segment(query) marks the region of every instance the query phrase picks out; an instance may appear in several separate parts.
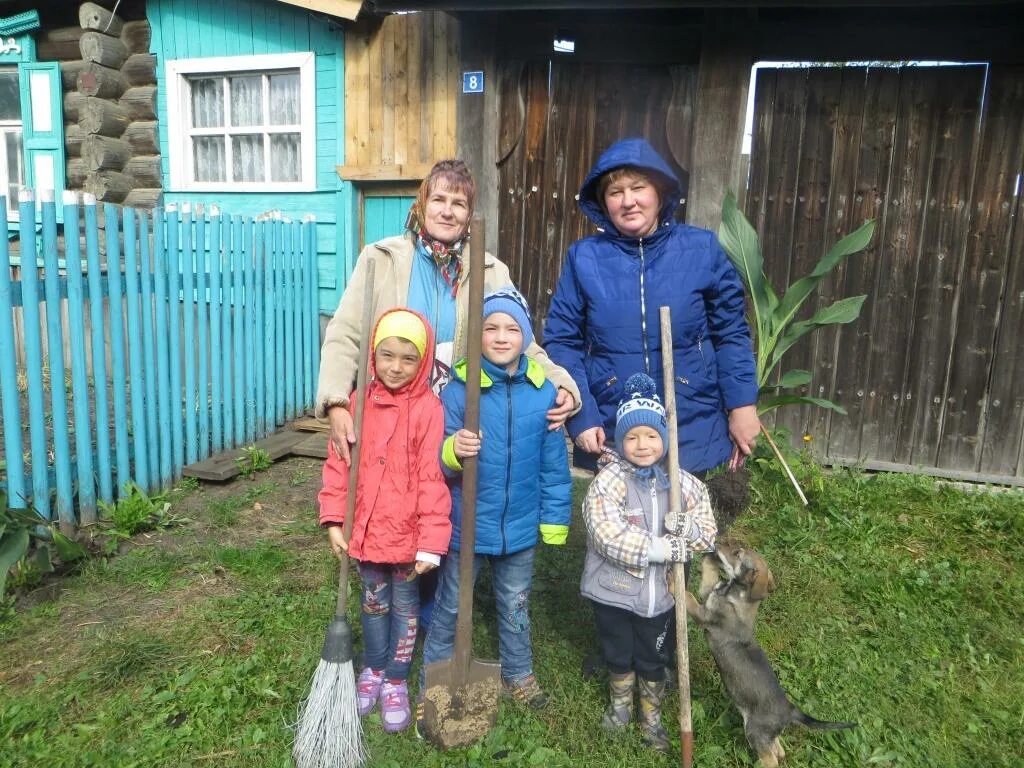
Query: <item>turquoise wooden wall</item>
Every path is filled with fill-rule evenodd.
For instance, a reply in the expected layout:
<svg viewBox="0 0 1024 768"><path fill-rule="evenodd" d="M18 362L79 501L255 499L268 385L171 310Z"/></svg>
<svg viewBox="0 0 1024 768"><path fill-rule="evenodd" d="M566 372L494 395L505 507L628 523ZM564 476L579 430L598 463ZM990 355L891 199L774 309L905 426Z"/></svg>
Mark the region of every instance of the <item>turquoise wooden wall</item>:
<svg viewBox="0 0 1024 768"><path fill-rule="evenodd" d="M158 117L165 189L169 182L165 63L173 59L270 54L311 51L316 55L317 191L301 193L277 193L166 192L166 202L216 203L228 214L256 215L275 209L292 218L312 213L317 219L319 298L321 312L333 314L352 266L351 242L352 222L356 221L351 184L339 180L334 166L344 163L344 98L344 34L340 25L291 5L267 0L148 0L147 13L152 29L151 51L158 60Z"/></svg>
<svg viewBox="0 0 1024 768"><path fill-rule="evenodd" d="M393 236L404 231L405 222L410 208L415 198L411 196L380 196L364 195L364 204L362 241L367 244L385 237Z"/></svg>

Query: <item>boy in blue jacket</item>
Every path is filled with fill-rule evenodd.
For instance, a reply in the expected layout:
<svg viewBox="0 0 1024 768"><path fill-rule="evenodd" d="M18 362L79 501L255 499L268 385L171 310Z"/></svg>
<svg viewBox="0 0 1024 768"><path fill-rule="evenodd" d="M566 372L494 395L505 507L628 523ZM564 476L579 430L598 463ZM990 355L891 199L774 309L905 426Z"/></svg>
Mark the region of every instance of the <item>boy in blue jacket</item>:
<svg viewBox="0 0 1024 768"><path fill-rule="evenodd" d="M556 546L566 542L570 517L571 485L565 439L562 430L549 430L546 414L555 402L556 388L546 380L540 365L521 352L534 340L526 301L512 286L493 292L484 298L480 412L481 437L463 428L466 397L466 360L456 363L451 381L442 392L446 438L442 447L442 469L452 481L452 536L449 555L441 567L432 621L424 646L424 666L452 657L458 601L462 498L461 477L462 459L479 454L474 579L485 559L490 564L498 616L499 653L503 686L513 698L536 709L548 702L534 675L528 609L537 539Z"/></svg>

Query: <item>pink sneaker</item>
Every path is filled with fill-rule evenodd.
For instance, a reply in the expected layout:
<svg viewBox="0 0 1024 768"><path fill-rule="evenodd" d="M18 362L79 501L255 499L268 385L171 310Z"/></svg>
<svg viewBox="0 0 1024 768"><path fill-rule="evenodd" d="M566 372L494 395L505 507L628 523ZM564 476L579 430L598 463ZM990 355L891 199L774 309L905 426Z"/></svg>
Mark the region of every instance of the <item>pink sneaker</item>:
<svg viewBox="0 0 1024 768"><path fill-rule="evenodd" d="M376 672L369 667L365 667L359 675L357 681L357 696L358 712L360 717L366 716L374 709L380 696L383 680L383 670Z"/></svg>
<svg viewBox="0 0 1024 768"><path fill-rule="evenodd" d="M384 732L395 733L405 730L412 723L412 717L407 683L404 681L396 684L385 681L381 687L380 694L383 726Z"/></svg>

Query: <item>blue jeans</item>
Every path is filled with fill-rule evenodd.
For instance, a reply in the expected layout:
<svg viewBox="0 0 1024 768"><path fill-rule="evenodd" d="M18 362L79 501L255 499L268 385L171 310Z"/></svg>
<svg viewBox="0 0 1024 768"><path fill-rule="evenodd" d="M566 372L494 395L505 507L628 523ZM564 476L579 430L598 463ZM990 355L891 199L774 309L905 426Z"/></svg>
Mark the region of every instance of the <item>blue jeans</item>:
<svg viewBox="0 0 1024 768"><path fill-rule="evenodd" d="M366 665L375 670L384 670L384 678L391 680L404 680L408 678L417 635L419 606L419 586L414 564L383 564L359 562L357 567L362 583L361 614Z"/></svg>
<svg viewBox="0 0 1024 768"><path fill-rule="evenodd" d="M502 678L508 682L518 682L532 673L532 654L528 605L531 587L535 547L507 555L475 555L473 566L474 585L481 566L485 560L490 562L498 619L499 654ZM424 665L450 659L453 654L459 591L459 552L451 549L442 565L436 593L432 620L424 645ZM420 671L420 688L424 687L424 672Z"/></svg>

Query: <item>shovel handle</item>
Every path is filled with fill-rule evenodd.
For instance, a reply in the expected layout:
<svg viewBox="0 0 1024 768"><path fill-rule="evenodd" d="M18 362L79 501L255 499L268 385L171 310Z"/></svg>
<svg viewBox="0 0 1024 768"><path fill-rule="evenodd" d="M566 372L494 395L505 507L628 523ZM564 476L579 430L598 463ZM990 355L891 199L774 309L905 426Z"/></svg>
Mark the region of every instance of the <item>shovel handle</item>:
<svg viewBox="0 0 1024 768"><path fill-rule="evenodd" d="M355 443L350 446L350 459L348 483L348 492L346 496L346 511L343 528L346 545L350 545L356 506L356 495L363 418L365 407L365 396L368 368L371 327L374 319L373 294L375 271L375 261L371 258L366 260L362 316L360 334L359 359L355 391L351 396L354 400L354 417L353 430L356 437ZM347 608L348 580L350 558L346 549L339 559L339 584L336 608L336 616L344 616Z"/></svg>
<svg viewBox="0 0 1024 768"><path fill-rule="evenodd" d="M684 768L692 766L692 748L693 744L691 698L690 693L687 617L685 606L686 583L684 563L675 563L672 568L676 624L676 649L679 693L679 723L681 735L681 758ZM660 314L664 401L667 423L668 443L669 504L671 511L681 511L681 491L679 473L678 427L676 403L672 329L670 308L662 305Z"/></svg>
<svg viewBox="0 0 1024 768"><path fill-rule="evenodd" d="M459 560L459 595L453 659L453 673L456 685L465 685L469 680L472 645L473 570L475 548L476 507L478 472L478 456L462 459L462 501ZM467 260L469 286L467 336L467 368L464 428L476 435L480 430L480 404L484 277L485 225L482 219L474 218L471 225L468 253L464 256Z"/></svg>

